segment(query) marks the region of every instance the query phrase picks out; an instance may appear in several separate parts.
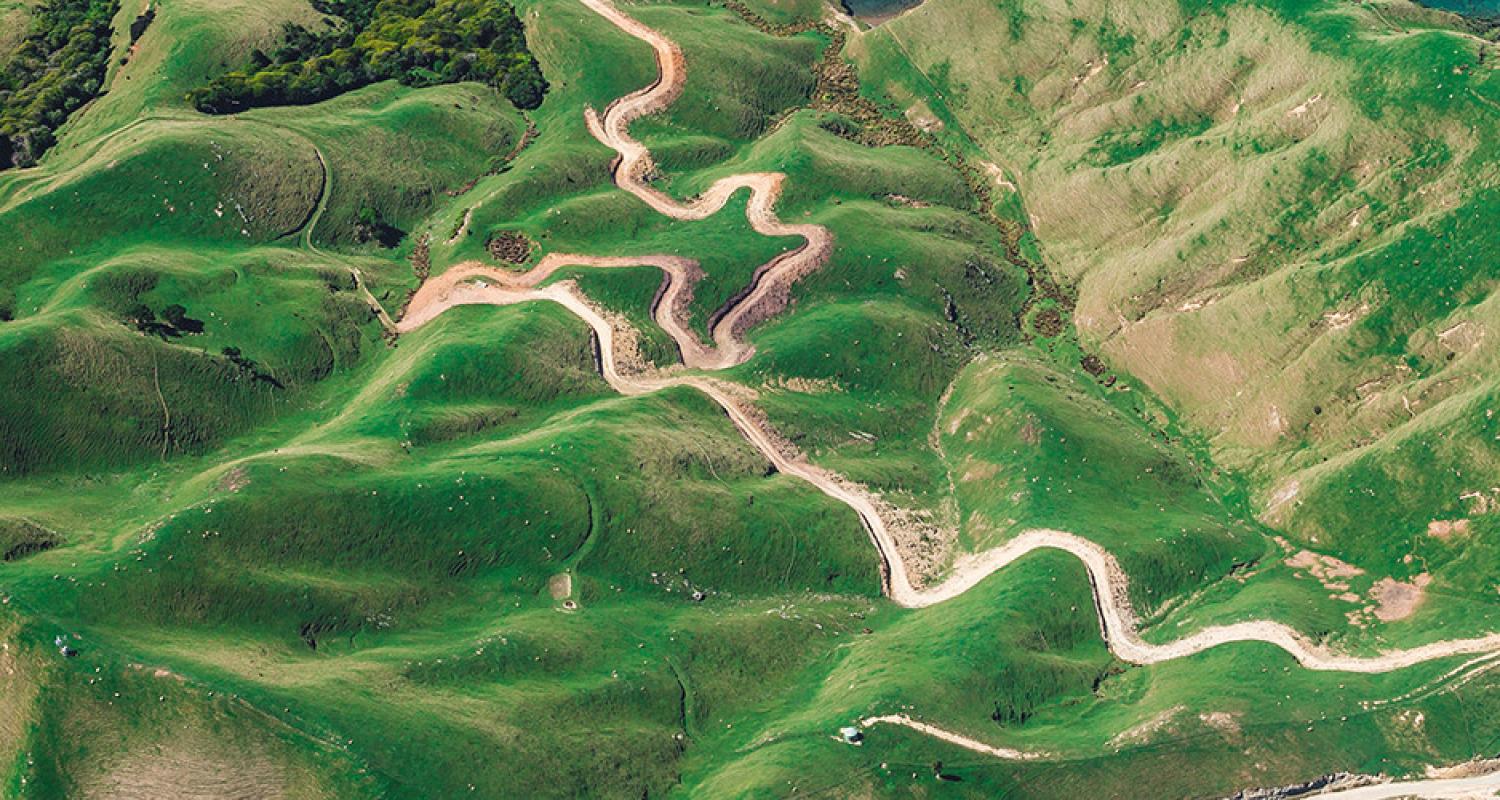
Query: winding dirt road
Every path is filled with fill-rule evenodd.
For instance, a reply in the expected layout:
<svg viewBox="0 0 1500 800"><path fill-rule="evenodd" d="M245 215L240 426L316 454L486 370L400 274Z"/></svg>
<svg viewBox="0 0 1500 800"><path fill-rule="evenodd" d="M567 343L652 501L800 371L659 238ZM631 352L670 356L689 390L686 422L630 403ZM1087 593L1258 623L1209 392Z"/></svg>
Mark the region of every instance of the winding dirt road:
<svg viewBox="0 0 1500 800"><path fill-rule="evenodd" d="M555 301L585 321L597 335L603 378L622 395L641 395L673 386L691 386L716 400L745 438L781 472L803 480L856 511L882 557L886 594L899 605L917 609L956 598L993 573L1040 549L1056 549L1077 557L1087 569L1103 636L1114 655L1130 663L1151 664L1186 657L1226 643L1258 641L1282 648L1308 669L1369 673L1385 672L1452 656L1500 651L1500 634L1439 642L1367 656L1342 655L1316 645L1283 623L1259 620L1210 627L1167 644L1152 644L1140 638L1128 592L1128 579L1113 555L1095 543L1074 534L1055 530L1029 530L1002 546L958 560L945 581L922 590L914 586L898 542L871 492L811 463L772 431L743 399L745 389L703 375L621 369L615 349L620 332L568 281L537 288L563 266L606 268L655 266L668 277L652 314L681 350L686 367L710 371L742 362L753 353L742 337L744 329L781 306L775 301L797 277L822 265L831 250L832 236L819 225L785 225L774 216L774 204L785 176L771 172L724 177L697 199L684 204L645 184L643 176L651 170L650 152L627 133L630 121L663 108L680 94L686 72L681 52L673 42L624 14L606 0L580 0L627 33L649 43L655 51L660 73L657 81L612 103L602 116L586 111L593 134L617 152L615 183L669 217L686 220L702 219L720 210L735 191L748 187L753 195L747 212L756 230L768 235L800 235L807 243L761 267L752 286L723 314L714 330L714 347L704 347L682 319L692 286L701 274L695 261L675 256L611 257L550 254L528 272L518 274L475 263L462 264L421 286L396 330L414 331L453 306L473 304L506 305L538 301Z"/></svg>
<svg viewBox="0 0 1500 800"><path fill-rule="evenodd" d="M705 346L690 330L684 318L693 286L702 274L695 261L675 256L614 257L550 254L525 274L474 263L462 264L421 286L396 330L412 332L459 304L508 305L541 301L555 302L586 322L597 338L601 375L616 391L633 397L675 386L690 386L718 402L744 438L782 473L801 479L855 511L881 555L885 592L896 604L917 609L956 598L993 573L1040 549L1055 549L1074 555L1086 566L1103 637L1116 657L1139 665L1179 659L1232 642L1263 642L1283 649L1307 669L1367 673L1385 672L1455 655L1500 652L1500 634L1439 642L1367 656L1342 655L1317 645L1282 623L1260 620L1210 627L1166 644L1146 643L1136 632L1137 617L1128 597L1128 578L1113 555L1100 546L1074 534L1053 530L1029 530L1002 546L962 558L942 583L921 590L914 587L898 542L874 494L811 463L771 429L744 399L746 389L704 375L621 366L616 342L634 332L617 328L625 323L608 319L569 280L540 286L563 267L614 268L652 266L662 270L667 280L652 311L654 319L680 348L685 367L697 370L721 369L745 361L754 351L743 339L744 330L784 308L789 285L826 261L832 246L832 235L819 225L787 225L775 218L774 205L785 176L769 172L723 178L698 198L684 205L644 183L652 167L648 150L628 135L629 122L667 106L680 93L686 70L679 49L671 41L618 11L605 0L580 1L655 50L661 74L656 82L611 104L602 116L587 111L591 131L619 154L613 174L617 185L671 218L700 220L719 211L736 191L747 187L752 194L747 213L754 229L765 235L801 235L807 244L760 267L751 284L712 326L713 346ZM869 717L861 725L899 724L977 752L1008 759L1030 759L1044 756L989 745L900 714Z"/></svg>
<svg viewBox="0 0 1500 800"><path fill-rule="evenodd" d="M649 44L655 52L659 75L654 83L611 102L601 117L591 109L586 110L587 125L594 136L617 153L614 169L615 184L661 213L677 220L702 220L717 213L741 188L751 191L746 217L755 231L767 236L796 236L806 240L802 247L782 255L757 269L748 288L715 322L711 332L717 354L713 360L695 365L706 369L727 367L747 360L754 351L741 338L746 330L783 309L792 283L824 265L832 251L833 236L820 225L783 223L773 211L785 177L782 173L747 173L722 178L696 199L683 204L646 183L655 167L648 149L629 134L630 122L668 107L680 94L686 79L686 67L681 51L674 42L618 10L607 0L581 0L585 5L628 34Z"/></svg>
<svg viewBox="0 0 1500 800"><path fill-rule="evenodd" d="M1039 549L1057 549L1075 556L1085 565L1092 588L1102 632L1112 652L1123 660L1138 664L1153 664L1189 656L1226 643L1256 641L1277 646L1291 654L1305 669L1363 673L1382 673L1441 658L1500 650L1500 634L1435 642L1409 649L1387 651L1375 656L1354 656L1337 654L1314 644L1283 623L1259 620L1209 627L1170 643L1154 644L1143 641L1136 632L1136 615L1128 597L1128 578L1114 556L1102 547L1074 534L1053 530L1029 530L997 548L960 559L945 582L921 592L897 586L897 570L892 570L892 597L908 607L924 607L955 598L994 572Z"/></svg>
<svg viewBox="0 0 1500 800"><path fill-rule="evenodd" d="M1262 642L1283 649L1307 669L1367 673L1385 672L1456 655L1500 652L1500 634L1438 642L1366 656L1340 654L1313 643L1283 623L1259 620L1210 627L1163 645L1146 642L1137 634L1137 616L1129 600L1128 579L1117 560L1104 548L1075 534L1053 530L1030 530L999 547L959 559L943 582L923 589L915 588L899 543L877 497L864 488L815 465L774 432L745 398L748 389L707 376L621 364L617 344L636 333L594 307L570 280L541 286L563 267L614 268L649 266L662 270L666 279L652 310L653 318L677 345L687 370L716 370L742 363L754 353L742 336L747 329L784 308L791 284L827 261L834 241L822 226L784 224L773 211L785 176L774 173L754 173L723 178L695 200L682 204L645 182L653 168L649 151L628 134L629 122L668 106L680 93L686 76L682 54L673 42L624 14L606 0L581 0L586 6L654 48L660 72L657 81L612 103L602 115L586 110L590 131L618 154L614 169L614 183L661 213L680 220L699 220L718 212L740 188L752 192L746 213L755 231L772 236L801 236L806 244L759 267L749 287L730 303L711 327L712 345L704 346L685 320L693 287L703 274L694 260L673 256L614 257L550 254L524 274L470 262L457 266L421 286L396 330L412 332L459 304L508 305L541 301L555 302L584 321L596 335L601 375L618 393L637 396L676 386L692 386L718 403L745 439L779 471L802 480L854 510L881 556L884 592L898 605L919 609L956 598L993 573L1040 549L1060 550L1080 559L1088 573L1103 638L1116 657L1139 665L1181 658L1232 642ZM902 714L866 717L860 725L898 724L979 753L1010 760L1037 759L1047 755L996 747ZM1452 788L1448 781L1406 783L1399 787L1415 795Z"/></svg>
<svg viewBox="0 0 1500 800"><path fill-rule="evenodd" d="M1409 798L1421 798L1425 800L1482 800L1500 795L1500 771L1490 774L1461 778L1398 781L1329 792L1309 796L1309 800L1326 800L1331 797L1340 800L1399 800Z"/></svg>

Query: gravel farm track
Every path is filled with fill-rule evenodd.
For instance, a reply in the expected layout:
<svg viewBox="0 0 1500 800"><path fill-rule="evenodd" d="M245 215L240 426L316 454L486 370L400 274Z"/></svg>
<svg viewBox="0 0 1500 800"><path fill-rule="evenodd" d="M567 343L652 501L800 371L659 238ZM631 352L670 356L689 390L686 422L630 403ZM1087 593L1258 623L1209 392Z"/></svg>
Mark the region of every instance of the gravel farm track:
<svg viewBox="0 0 1500 800"><path fill-rule="evenodd" d="M909 609L930 606L957 597L993 573L1039 549L1058 549L1077 557L1086 567L1103 636L1116 657L1135 664L1151 664L1180 658L1233 642L1264 642L1283 649L1307 669L1377 674L1451 656L1500 654L1500 632L1476 638L1447 640L1365 656L1341 654L1316 644L1281 622L1259 620L1209 627L1164 645L1145 642L1136 632L1137 618L1128 596L1128 578L1113 555L1088 539L1060 530L1029 530L994 549L960 558L943 581L920 590L914 586L894 533L873 493L812 463L770 428L746 398L748 389L700 373L742 364L754 354L743 333L785 308L793 283L824 265L833 249L833 235L822 226L786 224L773 211L785 178L781 173L749 173L722 178L694 200L681 203L646 183L653 167L649 151L628 133L631 121L663 109L680 95L687 70L677 44L620 11L607 0L581 0L587 7L655 50L659 73L656 81L611 103L602 114L586 110L589 131L618 154L614 164L614 183L661 213L678 220L700 220L717 213L740 188L751 192L746 214L754 230L768 236L800 236L806 243L759 266L748 285L712 324L710 346L693 333L684 318L693 287L702 274L696 262L677 256L616 257L551 253L524 274L468 261L426 281L414 295L395 331L411 333L456 305L509 305L543 301L556 302L585 322L596 336L600 371L610 386L623 395L636 396L678 386L694 387L719 404L745 439L779 471L802 480L855 511L881 556L885 594L894 602ZM655 266L666 275L651 315L681 350L682 366L658 370L619 361L620 344L636 337L624 322L597 309L570 280L541 285L563 267L609 268ZM862 724L900 724L969 749L1002 758L1025 759L1040 756L991 746L902 715L869 717ZM1407 796L1442 797L1424 793L1423 784L1452 783L1415 781L1402 786ZM1500 788L1500 773L1494 773L1483 788Z"/></svg>

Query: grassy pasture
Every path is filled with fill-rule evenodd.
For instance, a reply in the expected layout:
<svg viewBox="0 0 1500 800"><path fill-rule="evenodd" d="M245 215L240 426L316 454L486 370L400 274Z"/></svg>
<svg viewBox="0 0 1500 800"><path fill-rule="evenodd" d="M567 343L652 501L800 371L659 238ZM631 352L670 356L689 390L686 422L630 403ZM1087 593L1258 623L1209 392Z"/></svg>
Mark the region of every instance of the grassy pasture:
<svg viewBox="0 0 1500 800"><path fill-rule="evenodd" d="M675 224L609 187L609 153L586 133L581 114L651 80L648 50L574 2L536 0L519 6L553 91L531 117L539 136L516 153L528 121L486 89L376 85L317 106L205 121L183 107L182 92L273 39L281 20L317 21L305 2L227 5L175 0L41 168L0 177L0 308L0 356L16 379L3 391L0 592L0 747L6 796L90 796L125 782L220 786L316 797L528 796L1127 795L1147 780L1186 797L1307 779L1332 769L1403 772L1495 751L1494 681L1433 685L1451 662L1370 678L1303 672L1273 648L1239 645L1147 669L1116 663L1100 641L1082 568L1062 554L1036 554L943 606L906 612L880 599L875 553L849 510L769 468L710 402L690 390L619 399L594 372L587 329L553 305L459 309L387 347L347 276L354 264L392 312L416 281L406 260L418 235L429 234L433 272L480 257L491 233L521 231L547 252L678 253L700 257L708 275L691 309L698 325L786 242L752 235L739 197L711 221ZM752 331L757 357L729 373L813 460L960 529L959 552L987 547L1028 526L1060 526L1100 540L1121 556L1153 642L1218 622L1272 616L1337 646L1366 651L1495 628L1490 518L1467 493L1490 462L1487 235L1486 137L1454 122L1477 102L1424 88L1471 53L1442 33L1392 34L1366 9L1261 5L1086 8L935 0L851 42L867 95L939 121L943 146L999 165L1025 196L994 188L1002 218L1039 221L1020 249L1078 284L1080 337L1039 331L1040 304L961 175L927 150L863 147L835 136L806 104L819 36L769 37L715 5L635 3L626 10L682 42L691 70L683 100L635 130L659 155L664 189L685 198L735 171L786 171L783 218L827 225L838 243L830 264L797 285L789 312ZM1183 302L1225 289L1202 323L1161 340L1206 353L1289 340L1334 395L1343 369L1393 373L1370 404L1324 402L1266 361L1210 386L1267 384L1290 430L1268 446L1243 433L1262 407L1245 399L1222 419L1141 341ZM1410 620L1350 627L1347 602L1285 561L1269 532L1363 566L1350 591L1431 570L1430 597ZM838 725L901 710L987 742L1057 754L1038 764L997 763L898 728L875 727L860 749L833 740ZM648 355L665 365L672 348L646 317L656 272L572 272L590 296L647 331ZM182 305L204 331L165 339L140 334L124 319L135 305ZM353 243L352 222L369 205L410 236L393 251ZM1240 183L1216 198L1177 196L1183 186L1229 163ZM1121 383L1108 389L1077 367L1084 350L1101 349ZM1255 517L1288 475L1302 486L1285 517ZM816 15L808 5L752 2L751 9L780 22ZM1303 333L1307 315L1358 311L1348 326ZM1341 454L1361 424L1384 420L1381 439ZM1400 165L1379 177L1344 177L1362 159ZM1243 322L1251 302L1281 309L1275 325ZM1437 540L1427 523L1463 518L1468 533ZM1471 69L1457 86L1484 95L1494 82ZM224 197L250 210L248 220L212 213ZM1370 127L1395 96L1415 109ZM1223 218L1197 243L1199 213ZM1346 66L1391 56L1381 74ZM63 659L52 640L63 633L79 653ZM1005 47L955 48L976 35ZM934 760L962 782L934 781ZM1134 327L1110 330L1117 306Z"/></svg>

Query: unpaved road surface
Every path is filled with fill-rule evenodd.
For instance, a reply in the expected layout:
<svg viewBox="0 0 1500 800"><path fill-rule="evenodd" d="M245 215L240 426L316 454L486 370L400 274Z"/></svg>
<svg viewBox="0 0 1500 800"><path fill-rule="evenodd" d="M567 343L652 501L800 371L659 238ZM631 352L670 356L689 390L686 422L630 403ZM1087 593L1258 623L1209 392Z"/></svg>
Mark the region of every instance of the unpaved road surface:
<svg viewBox="0 0 1500 800"><path fill-rule="evenodd" d="M1336 791L1308 796L1308 800L1323 800L1328 797L1340 800L1396 800L1400 798L1421 798L1425 800L1486 800L1500 796L1500 772L1485 775L1463 778L1401 781Z"/></svg>
<svg viewBox="0 0 1500 800"><path fill-rule="evenodd" d="M783 223L775 214L774 207L785 177L782 173L747 173L722 178L697 198L683 204L645 182L654 167L649 150L628 133L633 120L666 108L680 95L686 78L686 64L676 43L618 10L607 0L581 0L585 5L627 33L649 44L655 52L659 73L655 82L610 104L602 115L587 111L588 126L593 135L618 154L614 172L615 184L665 215L678 220L702 220L717 213L738 190L748 189L751 193L746 216L754 230L766 236L796 236L804 239L804 246L779 256L756 270L748 291L712 327L715 357L698 365L704 368L728 367L748 359L753 351L741 338L744 331L778 312L786 305L790 284L821 267L832 252L833 236L820 225Z"/></svg>
<svg viewBox="0 0 1500 800"><path fill-rule="evenodd" d="M1008 760L1035 760L1045 757L1040 754L993 746L915 719L903 714L894 714L870 717L860 720L860 727L867 728L877 725L886 724L903 726L970 750Z"/></svg>
<svg viewBox="0 0 1500 800"><path fill-rule="evenodd" d="M751 194L745 212L753 230L769 237L802 237L804 245L779 255L756 269L749 283L710 325L711 346L705 346L690 330L686 318L693 289L703 274L694 260L665 255L625 258L551 253L526 275L516 275L475 262L464 264L444 276L443 285L428 292L425 285L413 301L441 313L441 305L430 306L441 293L451 293L458 282L479 278L504 286L528 288L537 286L561 266L601 267L656 266L666 273L668 284L652 313L678 345L684 365L693 369L724 369L747 361L755 352L744 338L745 331L780 312L789 302L791 285L827 262L833 247L833 235L821 225L783 223L774 211L786 175L779 173L744 173L723 178L698 197L683 204L645 181L654 168L649 150L628 133L631 121L665 108L680 95L687 74L682 54L675 43L618 10L606 0L582 0L584 4L629 34L649 44L655 52L659 73L653 84L613 101L601 115L588 108L585 119L593 136L616 152L614 183L665 216L686 221L703 220L719 212L736 192L746 188Z"/></svg>
<svg viewBox="0 0 1500 800"><path fill-rule="evenodd" d="M913 590L902 569L892 564L890 596L908 607L925 607L956 597L996 571L1039 549L1061 550L1077 557L1087 569L1104 638L1117 657L1133 663L1151 664L1189 656L1226 643L1252 641L1268 643L1287 651L1304 667L1315 670L1368 673L1386 672L1441 658L1500 650L1500 634L1464 639L1440 641L1404 650L1395 650L1364 657L1335 654L1312 643L1283 623L1258 620L1206 628L1170 643L1154 644L1143 641L1136 632L1136 616L1128 596L1128 579L1115 557L1102 547L1075 534L1053 530L1029 530L1001 546L960 560L945 581L924 591Z"/></svg>
<svg viewBox="0 0 1500 800"><path fill-rule="evenodd" d="M702 275L699 265L691 259L666 255L630 257L584 256L552 253L544 256L536 266L522 274L474 262L461 264L424 283L413 297L397 330L402 332L414 329L436 317L452 305L493 303L492 297L511 296L504 291L497 295L474 291L473 283L488 284L504 290L531 290L543 283L560 269L571 267L607 268L654 267L662 270L666 278L666 288L658 294L652 317L678 346L684 364L691 368L706 368L717 363L719 355L703 345L690 329L687 317L687 308L693 288Z"/></svg>
<svg viewBox="0 0 1500 800"><path fill-rule="evenodd" d="M718 403L747 441L784 474L796 477L851 508L859 517L882 558L886 594L897 604L914 609L956 598L993 573L1038 550L1059 550L1077 557L1086 567L1103 636L1115 656L1136 664L1151 664L1189 656L1231 642L1263 642L1281 648L1308 669L1370 673L1387 672L1435 659L1500 650L1500 635L1443 641L1366 656L1343 655L1314 644L1283 623L1259 620L1210 627L1166 644L1153 644L1140 639L1128 592L1128 579L1114 556L1100 546L1075 534L1053 530L1029 530L1002 546L960 559L944 582L921 590L914 587L896 540L873 495L863 488L811 463L771 429L745 399L746 389L704 375L622 369L616 358L617 329L568 281L540 286L562 266L606 268L654 266L666 273L668 283L653 311L654 318L681 348L685 366L702 371L740 364L753 353L742 337L744 329L784 307L787 286L828 259L833 237L821 226L783 224L773 212L784 176L773 173L756 173L723 178L697 199L682 204L643 182L651 167L649 151L628 135L628 122L665 107L680 93L686 70L680 51L671 41L620 12L606 0L580 1L656 51L660 74L657 81L612 103L602 116L587 112L591 131L619 154L615 175L617 185L674 219L697 220L715 213L742 187L752 191L747 213L754 228L765 235L804 237L806 244L758 269L753 285L713 328L713 347L705 347L683 322L686 300L700 274L694 261L672 256L610 257L551 254L525 274L472 263L461 265L421 286L396 330L413 331L455 306L474 304L505 305L543 301L558 303L589 325L597 338L602 376L621 395L641 395L674 386L692 386ZM863 724L899 724L979 752L1009 759L1036 756L985 744L900 714L867 718Z"/></svg>

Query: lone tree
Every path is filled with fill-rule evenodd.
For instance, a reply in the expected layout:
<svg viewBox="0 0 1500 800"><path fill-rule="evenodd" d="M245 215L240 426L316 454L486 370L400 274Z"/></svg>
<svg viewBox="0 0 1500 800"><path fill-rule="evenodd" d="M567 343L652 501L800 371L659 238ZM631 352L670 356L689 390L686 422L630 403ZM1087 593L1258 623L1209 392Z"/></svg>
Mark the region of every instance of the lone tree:
<svg viewBox="0 0 1500 800"><path fill-rule="evenodd" d="M506 97L517 107L524 110L536 109L541 103L548 85L535 61L530 61L523 65L512 69L504 77L501 88Z"/></svg>

